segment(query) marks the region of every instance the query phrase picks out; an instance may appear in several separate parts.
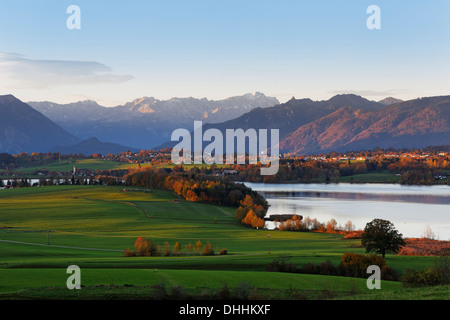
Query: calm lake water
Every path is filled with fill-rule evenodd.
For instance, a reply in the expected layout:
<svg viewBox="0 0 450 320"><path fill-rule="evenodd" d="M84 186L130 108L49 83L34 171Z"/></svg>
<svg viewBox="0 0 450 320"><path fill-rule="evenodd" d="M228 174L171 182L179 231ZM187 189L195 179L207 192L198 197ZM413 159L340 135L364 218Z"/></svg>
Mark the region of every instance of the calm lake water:
<svg viewBox="0 0 450 320"><path fill-rule="evenodd" d="M276 214L296 214L305 217L316 218L319 222L325 223L333 218L343 227L347 221L351 220L357 229L363 229L367 223L376 218L380 218L391 221L395 227L405 237L422 237L425 233L425 229L428 225L435 235L435 239L450 240L450 186L406 186L394 184L273 184L246 183L244 184L263 195L270 205L267 215Z"/></svg>

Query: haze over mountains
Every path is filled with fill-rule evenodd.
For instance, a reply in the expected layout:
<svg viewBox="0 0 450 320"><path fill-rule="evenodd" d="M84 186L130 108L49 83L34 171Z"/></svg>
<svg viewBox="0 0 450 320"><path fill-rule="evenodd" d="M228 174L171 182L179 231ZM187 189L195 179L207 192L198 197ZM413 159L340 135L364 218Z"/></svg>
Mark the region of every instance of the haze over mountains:
<svg viewBox="0 0 450 320"><path fill-rule="evenodd" d="M148 97L140 98L120 106L109 108L98 105L95 101L83 101L75 103L62 105L50 102L30 102L28 104L76 136L85 139L96 137L102 141L113 142L138 148L147 149L154 147L170 139L172 131L177 128L191 126L194 120L202 120L206 123L212 123L223 122L238 117L255 108L268 108L280 103L276 98L268 97L259 92L252 94L248 94L217 101L192 98L175 98L164 101Z"/></svg>
<svg viewBox="0 0 450 320"><path fill-rule="evenodd" d="M225 129L280 129L280 150L284 153L306 154L336 151L364 150L379 147L405 148L447 144L450 139L450 96L431 97L404 101L393 98L387 98L377 102L352 94L337 95L328 100L320 101L293 98L282 105L274 98L266 97L262 92L216 101L205 99L179 98L163 101L152 98L140 98L121 106L106 108L93 101L85 101L64 105L47 102L30 102L33 108L10 95L0 96L0 152L14 153L27 152L42 152L83 153L87 155L94 153L118 153L123 151L175 146L176 142L169 141L172 131L177 128L193 129L194 120L202 120L204 124L203 130L214 128L221 130L225 136Z"/></svg>

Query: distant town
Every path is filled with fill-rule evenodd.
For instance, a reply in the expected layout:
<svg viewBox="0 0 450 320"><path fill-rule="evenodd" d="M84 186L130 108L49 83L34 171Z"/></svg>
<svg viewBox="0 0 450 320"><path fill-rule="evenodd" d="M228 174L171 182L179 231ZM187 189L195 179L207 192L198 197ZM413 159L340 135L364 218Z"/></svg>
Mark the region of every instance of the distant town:
<svg viewBox="0 0 450 320"><path fill-rule="evenodd" d="M336 183L343 182L358 183L377 182L411 184L448 184L450 180L450 145L420 149L386 150L380 149L343 153L335 152L306 156L287 154L280 155L280 172L272 177L259 177L254 169L262 165L179 165L185 170L196 168L206 174L216 176L228 176L230 179L255 182L293 182L306 183L313 182ZM167 148L162 150L144 150L137 152L128 151L117 154L93 154L88 156L81 154L62 155L58 153L21 153L16 155L0 154L0 188L8 188L54 184L104 184L115 185L124 183L126 175L135 171L160 168L167 169L178 167L171 163L171 149Z"/></svg>

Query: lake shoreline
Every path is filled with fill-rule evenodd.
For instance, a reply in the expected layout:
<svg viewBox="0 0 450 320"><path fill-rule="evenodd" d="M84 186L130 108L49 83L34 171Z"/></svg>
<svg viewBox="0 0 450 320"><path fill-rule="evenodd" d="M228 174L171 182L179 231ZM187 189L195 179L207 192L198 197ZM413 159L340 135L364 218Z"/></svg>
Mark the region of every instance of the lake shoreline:
<svg viewBox="0 0 450 320"><path fill-rule="evenodd" d="M307 182L292 181L288 181L266 182L261 182L239 181L234 181L237 183L243 183L266 184L275 184L273 185L282 184L300 184L304 185L317 184L329 185L350 184L360 185L369 184L388 184L392 185L413 186L446 186L450 187L448 183L421 184L403 184L399 182L385 181L363 181L365 182L358 181L348 182L350 181L334 182L315 181Z"/></svg>
<svg viewBox="0 0 450 320"><path fill-rule="evenodd" d="M429 225L439 239L450 239L450 218L448 214L450 207L450 188L446 185L430 185L370 184L353 184L349 183L329 184L309 184L299 183L295 184L251 183L245 183L246 186L259 193L268 201L269 205L267 216L280 214L287 215L294 215L315 218L322 222L326 222L335 219L339 224L344 224L348 221L352 221L358 230L364 228L365 224L376 218L382 218L393 222L406 237L413 238L420 238Z"/></svg>

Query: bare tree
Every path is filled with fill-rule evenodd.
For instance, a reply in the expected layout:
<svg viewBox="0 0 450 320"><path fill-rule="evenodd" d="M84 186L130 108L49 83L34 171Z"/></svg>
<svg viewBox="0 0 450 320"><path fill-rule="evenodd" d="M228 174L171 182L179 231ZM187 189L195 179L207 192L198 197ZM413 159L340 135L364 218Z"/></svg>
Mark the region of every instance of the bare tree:
<svg viewBox="0 0 450 320"><path fill-rule="evenodd" d="M353 231L355 230L355 226L349 219L345 225L345 231Z"/></svg>
<svg viewBox="0 0 450 320"><path fill-rule="evenodd" d="M435 239L435 235L430 226L428 225L427 225L424 231L423 237L427 239L433 240Z"/></svg>

